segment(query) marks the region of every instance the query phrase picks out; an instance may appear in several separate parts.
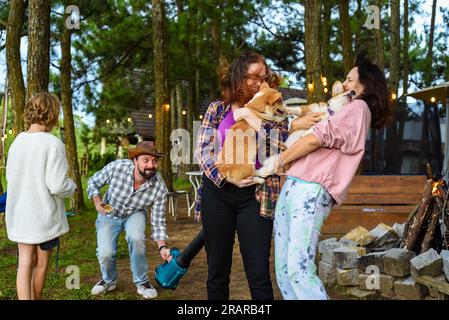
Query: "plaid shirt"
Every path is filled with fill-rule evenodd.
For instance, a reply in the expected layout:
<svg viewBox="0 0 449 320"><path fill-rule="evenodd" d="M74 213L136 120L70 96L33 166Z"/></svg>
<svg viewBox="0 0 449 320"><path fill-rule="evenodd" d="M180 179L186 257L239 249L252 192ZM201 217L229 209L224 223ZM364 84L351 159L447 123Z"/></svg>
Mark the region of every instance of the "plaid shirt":
<svg viewBox="0 0 449 320"><path fill-rule="evenodd" d="M209 106L204 118L198 134L197 144L195 152L195 156L203 173L202 180L198 193L198 198L195 205L195 216L198 221L201 211L201 197L205 176L215 183L214 184L220 188L225 184L225 176L220 173L216 164L217 156L213 150L219 150L217 138L219 124L224 118L231 107L230 105L224 105L222 101L214 101ZM286 149L284 143L288 136L288 120L279 123L263 121L261 128L257 134L258 143L266 142L266 156L272 155L280 151ZM278 175L273 175L266 178L264 184L256 189L257 198L260 202L260 215L266 218L273 219L275 206L280 190L280 179ZM278 129L276 138L270 136L271 129Z"/></svg>
<svg viewBox="0 0 449 320"><path fill-rule="evenodd" d="M105 184L109 185L108 189L103 199L104 202L110 204L114 209L113 216L121 217L125 217L137 212L142 212L146 214L147 207L152 205L151 216L150 220L152 233L151 237L154 241L167 239L165 216L165 206L167 198L167 189L163 180L158 173L153 177L147 181L136 191L134 191L134 179L133 175L134 165L131 160L124 159L114 161L108 164L102 169L94 174L88 181L87 186L87 191L89 199L96 195L100 195L100 190Z"/></svg>

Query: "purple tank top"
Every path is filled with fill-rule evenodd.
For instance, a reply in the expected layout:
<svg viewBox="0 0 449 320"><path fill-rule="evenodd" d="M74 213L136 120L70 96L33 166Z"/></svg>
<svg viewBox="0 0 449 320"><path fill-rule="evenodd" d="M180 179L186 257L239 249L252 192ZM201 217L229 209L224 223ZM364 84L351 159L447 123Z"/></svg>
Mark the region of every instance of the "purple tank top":
<svg viewBox="0 0 449 320"><path fill-rule="evenodd" d="M226 130L230 129L235 123L234 117L233 116L233 112L232 108L230 108L226 115L220 123L218 127L218 131L220 134L219 138L221 147L223 147L224 139L225 141ZM256 157L256 161L255 165L256 169L260 169L261 165Z"/></svg>

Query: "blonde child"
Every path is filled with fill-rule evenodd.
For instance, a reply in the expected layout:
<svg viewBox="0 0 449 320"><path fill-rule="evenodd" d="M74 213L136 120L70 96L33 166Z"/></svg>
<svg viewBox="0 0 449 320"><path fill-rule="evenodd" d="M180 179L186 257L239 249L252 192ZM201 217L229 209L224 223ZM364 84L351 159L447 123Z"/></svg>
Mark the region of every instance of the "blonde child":
<svg viewBox="0 0 449 320"><path fill-rule="evenodd" d="M9 149L6 169L7 189L7 198L5 215L8 238L12 241L18 243L18 250L19 254L16 285L18 300L41 299L48 267L48 263L52 248L59 244L59 237L68 232L69 228L65 214L64 199L75 192L76 184L66 176L68 168L64 145L61 140L49 133L58 123L60 106L59 99L50 93L43 92L36 94L27 101L24 112L24 119L28 130L19 134L15 139Z"/></svg>

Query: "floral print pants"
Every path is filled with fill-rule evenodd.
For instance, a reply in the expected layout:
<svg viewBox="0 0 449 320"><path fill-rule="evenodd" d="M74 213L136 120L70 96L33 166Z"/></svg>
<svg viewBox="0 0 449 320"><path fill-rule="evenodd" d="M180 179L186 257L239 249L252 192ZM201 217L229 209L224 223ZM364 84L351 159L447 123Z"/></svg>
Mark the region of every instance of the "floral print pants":
<svg viewBox="0 0 449 320"><path fill-rule="evenodd" d="M304 181L290 176L285 181L276 206L274 225L275 255L275 266L277 282L283 298L287 300L325 300L329 299L322 282L316 274L316 266L314 262L317 244L321 228L331 210L333 199L324 187L317 183Z"/></svg>

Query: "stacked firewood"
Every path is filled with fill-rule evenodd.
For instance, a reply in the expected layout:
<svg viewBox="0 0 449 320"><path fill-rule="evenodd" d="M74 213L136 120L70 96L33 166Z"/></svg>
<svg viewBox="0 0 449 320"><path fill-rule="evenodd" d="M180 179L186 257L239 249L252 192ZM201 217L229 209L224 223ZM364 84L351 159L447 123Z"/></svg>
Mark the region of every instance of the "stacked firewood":
<svg viewBox="0 0 449 320"><path fill-rule="evenodd" d="M449 208L448 197L449 193L447 184L444 179L435 180L432 176L430 168L428 166L428 178L425 186L422 200L411 213L405 226L404 237L401 243L401 247L413 251L417 254L423 253L432 248L438 252L448 249L449 231Z"/></svg>

